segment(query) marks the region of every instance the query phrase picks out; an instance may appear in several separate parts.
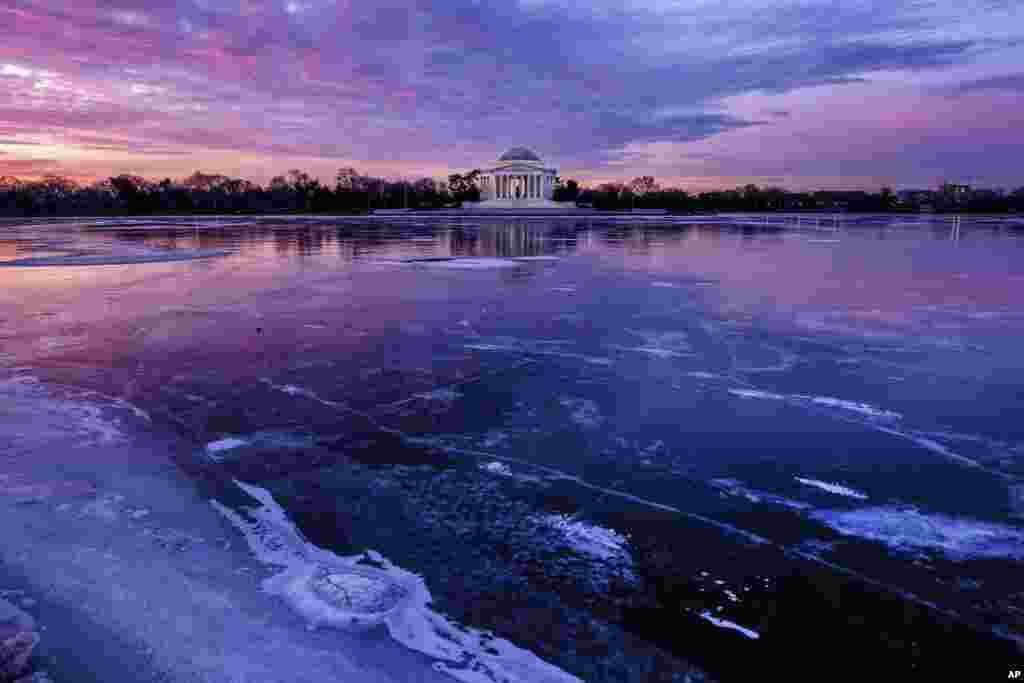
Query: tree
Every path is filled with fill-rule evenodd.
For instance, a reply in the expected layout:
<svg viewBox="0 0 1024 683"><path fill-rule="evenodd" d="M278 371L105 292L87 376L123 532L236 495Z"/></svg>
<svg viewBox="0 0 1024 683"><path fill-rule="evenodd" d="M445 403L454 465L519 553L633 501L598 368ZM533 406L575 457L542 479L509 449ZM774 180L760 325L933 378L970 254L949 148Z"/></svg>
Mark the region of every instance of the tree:
<svg viewBox="0 0 1024 683"><path fill-rule="evenodd" d="M448 177L448 188L454 198L458 201L480 201L480 191L478 185L479 178L481 171L477 168L465 175L457 174L453 174Z"/></svg>
<svg viewBox="0 0 1024 683"><path fill-rule="evenodd" d="M127 209L132 212L140 212L146 208L145 185L145 180L137 176L123 174L116 177L111 177L109 180L118 200Z"/></svg>
<svg viewBox="0 0 1024 683"><path fill-rule="evenodd" d="M571 178L563 184L561 178L556 178L556 182L552 197L553 201L564 202L576 201L580 195L580 189L577 181Z"/></svg>
<svg viewBox="0 0 1024 683"><path fill-rule="evenodd" d="M660 188L652 176L642 176L633 179L629 185L629 189L636 195L642 197L648 193L655 192Z"/></svg>
<svg viewBox="0 0 1024 683"><path fill-rule="evenodd" d="M886 186L881 189L879 196L879 202L881 210L891 210L896 204L896 197L891 187Z"/></svg>
<svg viewBox="0 0 1024 683"><path fill-rule="evenodd" d="M349 166L338 170L336 177L336 186L338 191L357 191L362 189L361 184L361 177L357 170Z"/></svg>

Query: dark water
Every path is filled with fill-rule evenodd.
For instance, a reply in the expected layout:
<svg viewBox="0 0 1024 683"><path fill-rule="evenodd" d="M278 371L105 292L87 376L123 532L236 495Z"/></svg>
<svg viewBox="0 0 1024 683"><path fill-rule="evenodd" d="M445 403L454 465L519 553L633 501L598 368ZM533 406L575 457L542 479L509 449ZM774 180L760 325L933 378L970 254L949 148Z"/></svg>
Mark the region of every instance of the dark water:
<svg viewBox="0 0 1024 683"><path fill-rule="evenodd" d="M901 673L926 669L955 656L1002 664L1019 655L1024 599L1019 575L1024 554L1024 366L1020 354L1024 318L1024 231L1010 221L881 218L765 226L758 218L675 221L668 219L435 219L411 216L402 219L71 222L0 227L0 289L0 366L5 372L121 398L153 418L150 429L189 445L176 463L212 497L238 504L233 478L268 489L314 544L348 555L369 548L425 578L437 610L500 635L587 681L683 680L687 673L729 680L822 657Z"/></svg>

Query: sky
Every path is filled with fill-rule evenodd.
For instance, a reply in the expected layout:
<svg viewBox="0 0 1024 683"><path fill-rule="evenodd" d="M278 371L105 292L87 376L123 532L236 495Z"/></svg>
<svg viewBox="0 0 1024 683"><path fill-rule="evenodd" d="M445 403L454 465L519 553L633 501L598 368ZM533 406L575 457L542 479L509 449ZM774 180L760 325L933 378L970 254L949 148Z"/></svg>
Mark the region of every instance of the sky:
<svg viewBox="0 0 1024 683"><path fill-rule="evenodd" d="M1011 189L1024 184L1024 0L445 0L441 1L345 0L0 0L0 175L33 177L52 172L87 180L123 173L178 179L198 169L264 182L295 167L331 182L339 166L390 178L438 177L488 165L511 146L529 146L564 177L593 184L651 174L661 183L699 191L752 183L802 189L928 188L945 181Z"/></svg>

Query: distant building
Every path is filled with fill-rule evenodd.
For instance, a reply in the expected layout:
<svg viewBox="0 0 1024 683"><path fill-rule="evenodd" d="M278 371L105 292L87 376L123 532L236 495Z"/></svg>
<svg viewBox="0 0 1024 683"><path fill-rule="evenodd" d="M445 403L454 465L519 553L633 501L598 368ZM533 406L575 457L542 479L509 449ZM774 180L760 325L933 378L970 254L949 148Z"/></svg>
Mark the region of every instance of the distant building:
<svg viewBox="0 0 1024 683"><path fill-rule="evenodd" d="M941 191L943 195L957 199L965 198L969 196L972 190L971 186L966 184L944 183L941 188Z"/></svg>
<svg viewBox="0 0 1024 683"><path fill-rule="evenodd" d="M552 200L558 169L545 166L541 158L530 149L523 147L513 147L500 156L495 166L481 170L480 180L481 198L486 203L499 203L542 204Z"/></svg>

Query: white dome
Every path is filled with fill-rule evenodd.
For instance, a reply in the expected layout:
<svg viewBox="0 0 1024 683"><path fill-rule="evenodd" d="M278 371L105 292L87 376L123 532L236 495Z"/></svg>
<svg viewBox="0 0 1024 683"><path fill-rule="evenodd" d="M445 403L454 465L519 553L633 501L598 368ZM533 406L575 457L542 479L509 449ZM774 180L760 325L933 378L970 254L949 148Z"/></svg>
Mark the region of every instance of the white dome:
<svg viewBox="0 0 1024 683"><path fill-rule="evenodd" d="M540 162L541 158L531 150L525 147L512 147L498 158L500 162L518 161L525 161Z"/></svg>

